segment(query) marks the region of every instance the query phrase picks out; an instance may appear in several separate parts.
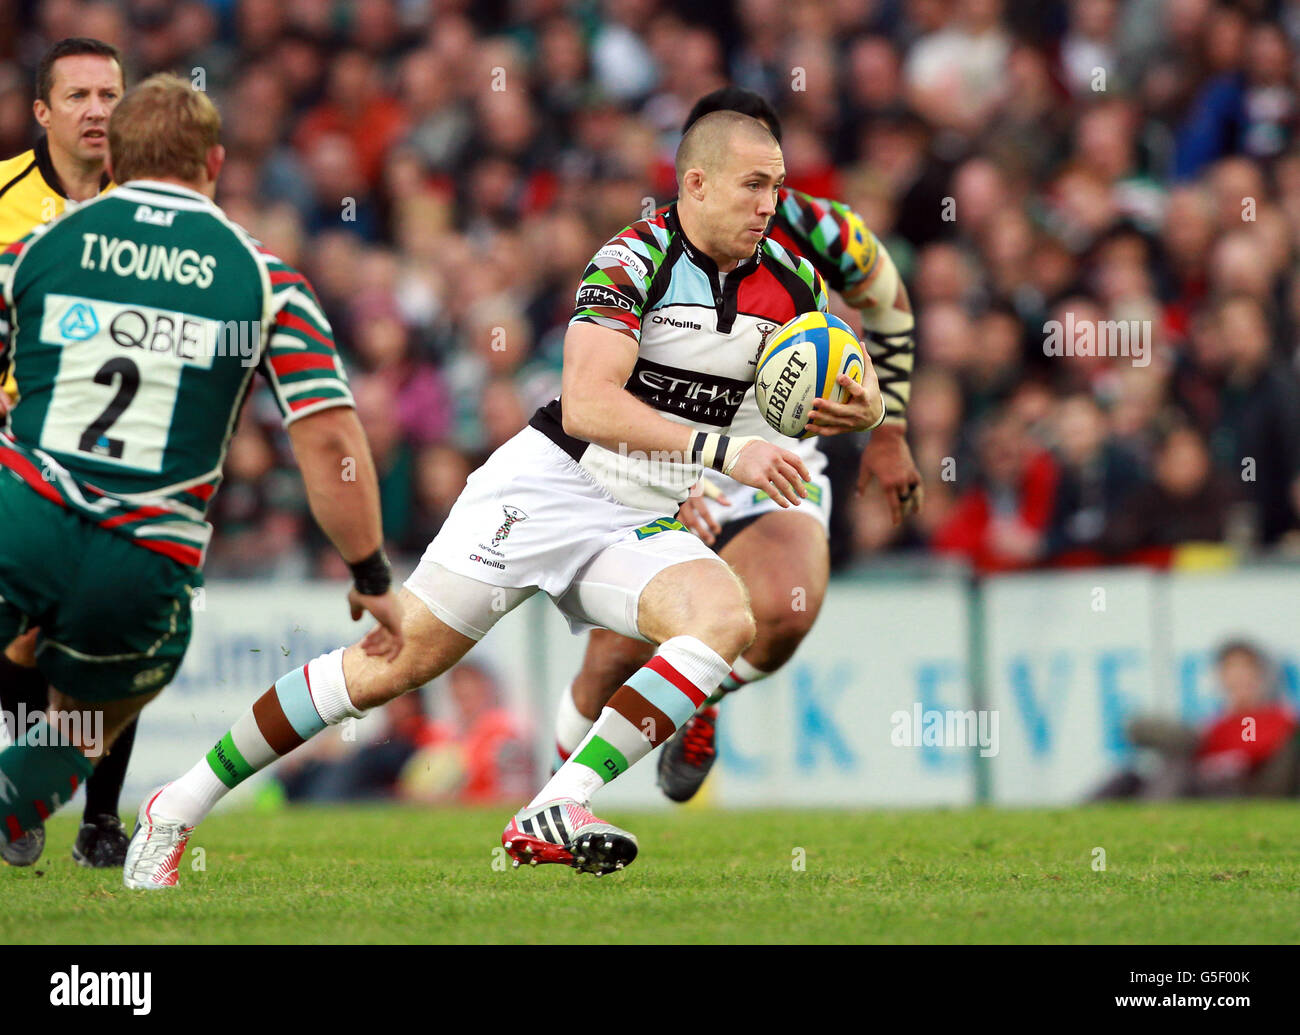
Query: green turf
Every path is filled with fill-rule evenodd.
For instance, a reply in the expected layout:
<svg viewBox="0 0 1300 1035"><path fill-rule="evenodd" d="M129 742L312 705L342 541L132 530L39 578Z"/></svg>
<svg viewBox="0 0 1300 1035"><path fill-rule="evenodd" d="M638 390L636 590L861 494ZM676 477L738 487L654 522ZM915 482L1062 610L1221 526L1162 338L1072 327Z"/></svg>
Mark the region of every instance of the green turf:
<svg viewBox="0 0 1300 1035"><path fill-rule="evenodd" d="M213 816L198 829L181 868L181 887L152 895L125 891L116 873L80 870L68 858L75 820L63 816L51 823L46 857L32 870L0 869L0 942L607 943L1203 943L1294 943L1300 935L1300 810L1288 802L1216 805L1116 806L1055 811L715 812L699 810L607 816L638 833L642 854L628 871L596 879L556 865L517 870L493 868L504 811L435 811L394 807L235 812ZM203 848L205 871L194 872L194 848ZM1094 848L1105 849L1105 870L1094 869Z"/></svg>

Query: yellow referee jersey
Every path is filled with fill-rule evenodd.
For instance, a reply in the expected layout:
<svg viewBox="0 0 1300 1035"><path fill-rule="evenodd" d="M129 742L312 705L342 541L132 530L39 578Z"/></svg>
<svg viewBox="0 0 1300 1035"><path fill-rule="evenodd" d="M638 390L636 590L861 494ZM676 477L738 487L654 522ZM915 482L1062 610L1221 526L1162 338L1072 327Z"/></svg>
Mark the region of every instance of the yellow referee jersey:
<svg viewBox="0 0 1300 1035"><path fill-rule="evenodd" d="M24 237L40 224L51 221L76 204L67 198L50 158L48 140L43 136L33 149L0 163L0 250ZM2 387L13 399L16 391L12 376L6 372ZM101 180L101 194L114 186L106 173Z"/></svg>

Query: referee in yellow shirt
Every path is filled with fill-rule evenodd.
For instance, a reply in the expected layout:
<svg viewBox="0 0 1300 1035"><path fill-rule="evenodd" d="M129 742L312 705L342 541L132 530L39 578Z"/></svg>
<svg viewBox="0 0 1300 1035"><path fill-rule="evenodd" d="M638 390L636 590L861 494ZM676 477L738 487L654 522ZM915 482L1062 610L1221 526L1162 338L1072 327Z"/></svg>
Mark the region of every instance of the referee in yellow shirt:
<svg viewBox="0 0 1300 1035"><path fill-rule="evenodd" d="M42 58L37 75L34 115L45 134L33 149L0 163L0 251L27 235L32 229L112 187L103 163L108 152L108 119L125 90L121 56L116 47L92 38L67 38L56 43ZM122 867L128 838L118 816L119 798L136 732L134 722L123 734L89 780L83 821L72 854L77 863L96 868ZM7 645L0 659L0 707L16 720L22 704L27 715L48 708L48 687L35 664L36 628ZM0 849L0 857L12 865L31 865L40 857L45 841L43 829L37 829ZM0 401L0 422L13 403L16 386L7 372Z"/></svg>

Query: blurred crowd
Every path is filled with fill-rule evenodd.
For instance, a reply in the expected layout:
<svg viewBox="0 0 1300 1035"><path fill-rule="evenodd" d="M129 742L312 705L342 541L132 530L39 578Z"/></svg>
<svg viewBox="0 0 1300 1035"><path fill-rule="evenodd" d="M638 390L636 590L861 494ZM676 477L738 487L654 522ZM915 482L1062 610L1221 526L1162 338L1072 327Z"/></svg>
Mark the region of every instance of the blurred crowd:
<svg viewBox="0 0 1300 1035"><path fill-rule="evenodd" d="M52 39L94 35L124 49L129 82L154 71L173 70L212 94L224 116L228 160L217 197L228 213L311 278L334 327L381 475L384 524L395 554L416 555L436 532L472 469L558 390L562 339L583 265L607 237L675 195L672 160L682 120L697 97L729 82L763 92L782 115L789 186L850 203L887 245L909 286L918 320L909 436L927 485L924 512L896 530L880 497L853 498L853 464L840 463L837 559L852 562L889 549L963 556L981 570L1135 559L1161 563L1180 542L1221 542L1245 549L1286 548L1300 527L1300 276L1300 146L1296 145L1300 4L1198 0L749 0L705 5L649 0L0 0L0 155L31 146L31 72ZM255 395L236 434L216 507L210 575L342 574L311 523L272 400ZM1143 357L1045 355L1050 321L1072 329L1121 322L1147 343Z"/></svg>

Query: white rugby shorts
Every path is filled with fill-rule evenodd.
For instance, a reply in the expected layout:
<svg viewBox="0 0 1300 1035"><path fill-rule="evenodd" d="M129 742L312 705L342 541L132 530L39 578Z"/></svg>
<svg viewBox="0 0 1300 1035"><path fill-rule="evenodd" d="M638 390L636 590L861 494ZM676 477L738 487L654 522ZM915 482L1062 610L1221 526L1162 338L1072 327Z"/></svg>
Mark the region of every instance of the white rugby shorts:
<svg viewBox="0 0 1300 1035"><path fill-rule="evenodd" d="M542 433L528 426L493 453L486 463L472 474L444 524L405 585L442 620L471 638L480 639L499 618L539 589L551 596L576 633L598 626L644 641L637 622L638 601L645 586L661 571L679 563L707 559L722 564L715 554L670 514L661 514L620 504Z"/></svg>

